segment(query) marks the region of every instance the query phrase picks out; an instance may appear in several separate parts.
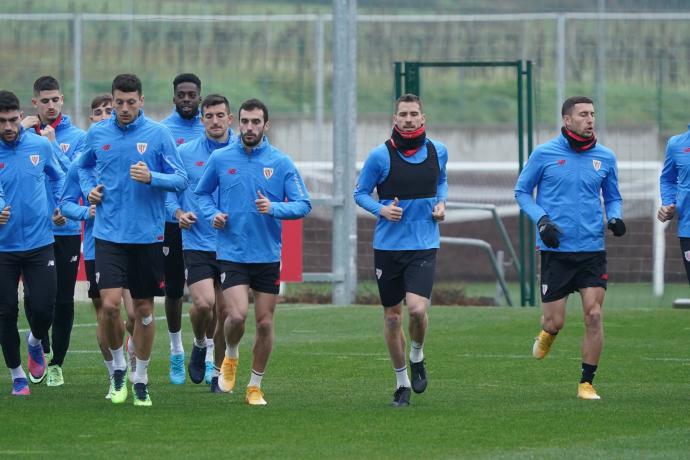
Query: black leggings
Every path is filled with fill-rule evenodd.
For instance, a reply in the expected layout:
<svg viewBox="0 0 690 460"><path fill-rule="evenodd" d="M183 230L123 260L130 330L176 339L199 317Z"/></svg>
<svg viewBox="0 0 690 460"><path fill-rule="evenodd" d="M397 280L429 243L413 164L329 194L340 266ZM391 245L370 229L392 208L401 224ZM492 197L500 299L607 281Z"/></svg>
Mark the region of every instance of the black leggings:
<svg viewBox="0 0 690 460"><path fill-rule="evenodd" d="M20 340L17 326L18 316L18 284L22 275L25 288L30 290L32 294L32 300L30 308L31 316L30 326L33 336L40 339L47 335L53 319L53 306L55 301L57 284L53 244L27 251L9 252L0 252L0 342L7 367L12 369L21 365L20 350Z"/></svg>
<svg viewBox="0 0 690 460"><path fill-rule="evenodd" d="M57 284L56 299L53 312L52 333L52 339L53 357L49 364L56 364L62 366L69 346L74 317L74 293L78 270L81 247L81 237L77 235L56 235L54 247L57 278ZM32 322L31 311L31 297L25 289L25 310L28 321ZM47 334L42 340L44 351L48 352L50 345L49 335Z"/></svg>

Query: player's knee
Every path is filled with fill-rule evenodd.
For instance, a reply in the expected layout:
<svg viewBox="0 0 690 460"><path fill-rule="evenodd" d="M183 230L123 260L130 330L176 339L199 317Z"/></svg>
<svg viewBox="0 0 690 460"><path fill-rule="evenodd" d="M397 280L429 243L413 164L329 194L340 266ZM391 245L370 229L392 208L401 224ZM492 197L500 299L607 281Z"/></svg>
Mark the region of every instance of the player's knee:
<svg viewBox="0 0 690 460"><path fill-rule="evenodd" d="M246 315L241 314L233 312L232 312L227 315L227 318L230 322L232 326L243 326L245 322L246 318Z"/></svg>
<svg viewBox="0 0 690 460"><path fill-rule="evenodd" d="M589 328L598 328L601 324L601 320L602 316L600 307L596 306L596 307L592 308L586 313L584 317L585 325Z"/></svg>
<svg viewBox="0 0 690 460"><path fill-rule="evenodd" d="M257 322L256 327L256 332L258 336L265 337L271 335L273 330L273 323L272 319L264 319Z"/></svg>
<svg viewBox="0 0 690 460"><path fill-rule="evenodd" d="M402 320L401 315L387 314L384 319L384 323L385 327L389 330L397 330L401 328L402 324Z"/></svg>
<svg viewBox="0 0 690 460"><path fill-rule="evenodd" d="M112 302L103 301L101 307L101 312L100 310L101 317L107 320L117 320L120 316L120 310L118 305Z"/></svg>

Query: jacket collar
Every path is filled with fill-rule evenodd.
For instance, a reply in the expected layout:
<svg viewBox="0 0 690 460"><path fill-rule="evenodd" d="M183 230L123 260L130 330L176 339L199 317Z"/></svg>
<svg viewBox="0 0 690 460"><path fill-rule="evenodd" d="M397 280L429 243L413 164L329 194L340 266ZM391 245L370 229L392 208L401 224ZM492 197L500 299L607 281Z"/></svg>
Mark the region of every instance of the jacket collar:
<svg viewBox="0 0 690 460"><path fill-rule="evenodd" d="M23 141L25 137L27 132L24 128L20 126L19 133L16 139L13 141L9 143L4 140L5 139L0 139L0 143L4 146L8 148L15 148L19 146Z"/></svg>
<svg viewBox="0 0 690 460"><path fill-rule="evenodd" d="M207 149L211 152L218 149L225 147L231 144L235 141L235 137L230 129L228 132L228 139L224 142L218 142L210 138L206 135L204 135Z"/></svg>
<svg viewBox="0 0 690 460"><path fill-rule="evenodd" d="M117 128L123 131L130 131L135 129L139 127L145 123L145 114L143 109L139 109L138 117L132 122L122 127L118 123L115 111L113 111L110 119L110 123Z"/></svg>
<svg viewBox="0 0 690 460"><path fill-rule="evenodd" d="M197 108L197 112L194 117L190 119L186 119L181 116L174 106L171 116L175 121L176 123L184 125L188 125L192 126L201 123L201 115L199 110Z"/></svg>
<svg viewBox="0 0 690 460"><path fill-rule="evenodd" d="M268 138L265 134L262 140L256 147L252 147L248 154L244 145L238 137L238 143L242 150L242 152L248 155L256 155L260 154L269 148L270 145L268 141Z"/></svg>

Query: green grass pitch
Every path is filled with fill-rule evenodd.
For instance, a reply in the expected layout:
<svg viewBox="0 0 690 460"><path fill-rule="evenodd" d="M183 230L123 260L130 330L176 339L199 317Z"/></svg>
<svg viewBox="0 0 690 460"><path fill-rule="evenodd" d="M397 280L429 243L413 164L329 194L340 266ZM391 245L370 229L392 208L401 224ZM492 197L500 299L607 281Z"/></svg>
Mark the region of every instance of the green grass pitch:
<svg viewBox="0 0 690 460"><path fill-rule="evenodd" d="M382 313L379 307L363 306L280 305L276 314L276 344L263 384L268 406L248 408L243 399L248 378L253 327L249 326L241 347L237 386L234 394L212 395L205 384L174 386L167 381L168 340L164 320L157 320L157 336L149 375L153 408L134 408L130 399L118 407L103 399L109 382L95 342L94 314L88 304L78 305L70 350L64 366L65 386L57 388L31 385L32 395L26 398L11 397L9 371L0 372L0 458L293 458L297 459L352 458L470 458L475 459L594 458L688 458L690 447L690 359L688 311L667 308L605 308L606 345L595 383L602 401L581 401L575 398L580 366L579 349L583 330L581 309L570 305L567 323L546 360L536 361L530 355L533 338L538 330L539 310L535 308L471 308L431 307L429 335L425 347L430 382L426 393L412 396L412 406L402 409L388 407L396 383L382 337ZM192 338L188 318L183 318L186 353L190 353ZM26 361L25 344L22 340L22 359Z"/></svg>

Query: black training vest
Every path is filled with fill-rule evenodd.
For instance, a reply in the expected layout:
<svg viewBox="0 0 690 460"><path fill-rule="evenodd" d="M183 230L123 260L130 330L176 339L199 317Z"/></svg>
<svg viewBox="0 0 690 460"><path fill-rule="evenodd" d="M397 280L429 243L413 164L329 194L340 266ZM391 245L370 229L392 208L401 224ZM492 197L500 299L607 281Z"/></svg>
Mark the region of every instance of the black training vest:
<svg viewBox="0 0 690 460"><path fill-rule="evenodd" d="M396 197L401 200L436 197L440 170L437 157L437 152L433 143L427 139L426 145L427 149L427 158L420 163L414 164L403 160L389 139L385 143L389 153L390 166L388 175L384 181L377 185L377 192L379 199L392 199Z"/></svg>

